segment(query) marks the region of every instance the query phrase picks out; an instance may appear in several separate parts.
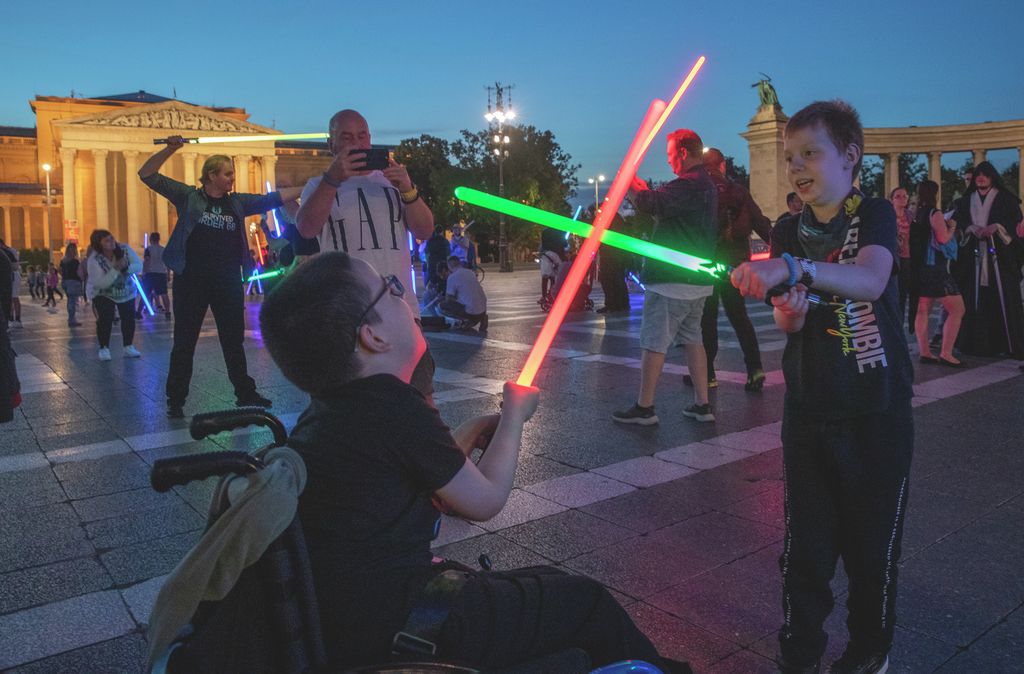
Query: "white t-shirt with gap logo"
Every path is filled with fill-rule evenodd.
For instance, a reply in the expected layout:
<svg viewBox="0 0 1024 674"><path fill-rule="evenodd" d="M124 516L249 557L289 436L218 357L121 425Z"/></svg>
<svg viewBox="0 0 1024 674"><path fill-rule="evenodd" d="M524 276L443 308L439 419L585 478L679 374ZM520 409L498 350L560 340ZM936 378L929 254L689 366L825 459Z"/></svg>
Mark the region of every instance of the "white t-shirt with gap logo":
<svg viewBox="0 0 1024 674"><path fill-rule="evenodd" d="M382 275L395 275L406 287L405 297L415 316L419 316L418 300L411 286L411 253L404 206L399 191L378 170L366 176L355 176L341 183L337 190L329 215L318 237L321 252L342 251L368 262ZM308 180L301 197L303 201L310 198L322 179L321 175Z"/></svg>

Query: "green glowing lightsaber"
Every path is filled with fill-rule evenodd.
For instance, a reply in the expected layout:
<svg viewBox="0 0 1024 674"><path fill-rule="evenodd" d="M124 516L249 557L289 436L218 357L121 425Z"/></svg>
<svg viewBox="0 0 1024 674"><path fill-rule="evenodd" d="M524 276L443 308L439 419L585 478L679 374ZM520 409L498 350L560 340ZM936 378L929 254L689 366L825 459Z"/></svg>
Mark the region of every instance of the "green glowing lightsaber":
<svg viewBox="0 0 1024 674"><path fill-rule="evenodd" d="M251 283L257 281L276 277L282 275L285 271L283 268L279 269L254 275L243 281L243 282L247 283Z"/></svg>
<svg viewBox="0 0 1024 674"><path fill-rule="evenodd" d="M573 220L567 217L499 197L467 187L458 187L455 191L456 198L471 204L506 214L506 215L535 223L582 237L588 237L593 228L591 225ZM606 229L601 238L601 243L685 269L707 273L717 278L725 278L730 271L729 266Z"/></svg>
<svg viewBox="0 0 1024 674"><path fill-rule="evenodd" d="M233 136L213 137L183 138L186 143L208 144L213 143L231 143L300 140L325 140L329 138L329 134L323 132L318 133L308 133L265 135ZM167 144L167 138L154 139L154 144Z"/></svg>
<svg viewBox="0 0 1024 674"><path fill-rule="evenodd" d="M591 225L573 220L569 218L466 187L459 187L454 191L457 198L468 203L524 220L583 237L587 237L593 229ZM702 258L606 229L601 238L601 243L688 270L703 272L719 279L727 279L733 270L731 266ZM829 300L815 293L807 293L807 301L814 306L829 306ZM781 285L767 291L769 296L784 294L789 287Z"/></svg>

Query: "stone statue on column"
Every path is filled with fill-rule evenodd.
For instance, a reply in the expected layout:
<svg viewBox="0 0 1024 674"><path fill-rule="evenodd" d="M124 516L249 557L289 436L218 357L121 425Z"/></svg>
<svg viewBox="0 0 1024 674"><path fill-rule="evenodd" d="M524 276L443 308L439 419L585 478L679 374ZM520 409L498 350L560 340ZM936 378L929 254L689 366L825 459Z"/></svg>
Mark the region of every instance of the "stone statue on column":
<svg viewBox="0 0 1024 674"><path fill-rule="evenodd" d="M752 88L757 88L761 107L781 107L777 95L776 91L771 83L771 77L764 73L760 73L763 79L751 85Z"/></svg>

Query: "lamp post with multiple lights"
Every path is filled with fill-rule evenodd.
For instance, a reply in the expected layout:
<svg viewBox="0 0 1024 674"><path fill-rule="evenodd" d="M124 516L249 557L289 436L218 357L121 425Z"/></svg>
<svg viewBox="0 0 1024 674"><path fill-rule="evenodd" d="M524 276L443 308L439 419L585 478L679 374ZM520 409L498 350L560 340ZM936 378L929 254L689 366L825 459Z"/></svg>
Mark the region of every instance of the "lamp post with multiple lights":
<svg viewBox="0 0 1024 674"><path fill-rule="evenodd" d="M508 93L508 103L506 108L505 99L506 93L510 92L512 85L503 86L496 82L494 87L487 87L488 93L488 101L487 112L484 116L491 127L494 154L498 164L499 190L499 196L504 197L504 180L503 165L505 160L509 155L509 149L510 137L504 133L504 124L511 121L516 117L511 105L511 94ZM512 260L509 254L505 218L504 214L499 214L499 268L501 272L513 272ZM494 106L492 110L491 92L495 94Z"/></svg>
<svg viewBox="0 0 1024 674"><path fill-rule="evenodd" d="M595 216L600 207L599 198L599 184L607 179L603 174L599 174L596 178L590 177L587 179L589 183L594 185L594 193L595 195L594 200Z"/></svg>
<svg viewBox="0 0 1024 674"><path fill-rule="evenodd" d="M44 231L44 248L48 250L50 249L51 226L52 218L51 210L52 198L50 175L52 167L49 163L45 163L41 165L45 173L46 181L46 219Z"/></svg>

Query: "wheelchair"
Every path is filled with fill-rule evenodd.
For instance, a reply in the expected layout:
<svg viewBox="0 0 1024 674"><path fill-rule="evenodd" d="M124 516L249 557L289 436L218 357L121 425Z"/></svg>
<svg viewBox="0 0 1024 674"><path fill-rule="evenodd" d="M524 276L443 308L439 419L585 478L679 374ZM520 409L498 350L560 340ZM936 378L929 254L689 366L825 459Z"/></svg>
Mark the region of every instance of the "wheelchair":
<svg viewBox="0 0 1024 674"><path fill-rule="evenodd" d="M248 674L317 674L341 671L328 665L319 616L319 609L301 524L297 514L281 535L271 544L257 562L245 569L223 600L201 602L186 627L156 661L151 674L194 674L244 672ZM196 441L223 431L255 426L270 429L274 438L268 446L254 452L224 451L156 460L151 472L151 485L158 493L214 476L223 482L267 467L261 457L267 450L287 444L287 432L281 421L263 408L251 407L197 414L191 421L190 434ZM567 649L499 670L488 670L494 674L538 674L548 672L563 674L584 674L592 672L587 654L579 649ZM362 666L346 670L346 674L480 674L479 670L434 660L409 662L397 660L371 666ZM592 671L607 674L622 672L661 674L659 669L643 661L624 661ZM206 530L226 511L211 507ZM461 565L444 561L448 568Z"/></svg>

